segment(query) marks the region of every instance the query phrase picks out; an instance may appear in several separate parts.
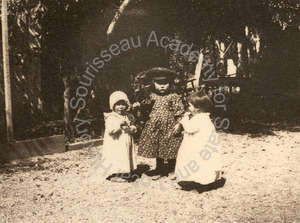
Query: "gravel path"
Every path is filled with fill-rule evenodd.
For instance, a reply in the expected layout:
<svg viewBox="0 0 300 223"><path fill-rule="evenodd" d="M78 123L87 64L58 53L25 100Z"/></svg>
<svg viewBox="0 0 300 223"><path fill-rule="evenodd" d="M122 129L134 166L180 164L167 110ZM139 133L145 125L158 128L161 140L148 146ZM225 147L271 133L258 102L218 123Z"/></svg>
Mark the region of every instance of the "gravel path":
<svg viewBox="0 0 300 223"><path fill-rule="evenodd" d="M132 183L113 183L102 178L101 172L91 167L91 161L83 151L74 151L42 157L37 157L0 166L0 216L1 222L231 222L300 222L300 132L275 132L275 135L252 138L247 135L236 135L228 134L223 137L224 186L208 191L203 191L198 187L189 187L184 190L172 187L170 180L166 177L160 181L151 181L147 188L141 186L140 181ZM140 167L154 166L154 160L139 157ZM146 177L143 183L147 183Z"/></svg>

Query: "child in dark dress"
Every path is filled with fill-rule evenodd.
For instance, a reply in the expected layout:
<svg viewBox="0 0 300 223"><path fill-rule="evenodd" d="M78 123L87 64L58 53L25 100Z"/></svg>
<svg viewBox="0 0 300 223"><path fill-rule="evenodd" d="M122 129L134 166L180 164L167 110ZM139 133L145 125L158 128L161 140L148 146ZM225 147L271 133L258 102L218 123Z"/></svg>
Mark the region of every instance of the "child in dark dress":
<svg viewBox="0 0 300 223"><path fill-rule="evenodd" d="M177 154L182 141L182 137L177 135L180 133L181 127L178 123L184 112L184 107L181 100L181 97L170 90L174 80L175 73L169 69L163 68L153 68L148 74L152 80L151 86L152 88L149 101L153 106L150 114L149 119L146 123L141 135L138 150L138 155L149 158L156 158L156 168L151 175L153 180L158 180L163 174L163 167L164 161L167 160L170 167L170 172L174 172Z"/></svg>

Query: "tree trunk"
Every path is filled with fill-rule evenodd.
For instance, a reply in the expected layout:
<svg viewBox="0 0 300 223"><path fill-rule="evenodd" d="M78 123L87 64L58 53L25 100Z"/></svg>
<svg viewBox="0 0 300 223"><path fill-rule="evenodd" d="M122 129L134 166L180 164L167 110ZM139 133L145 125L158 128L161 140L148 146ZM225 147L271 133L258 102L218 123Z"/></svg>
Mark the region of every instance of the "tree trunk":
<svg viewBox="0 0 300 223"><path fill-rule="evenodd" d="M11 92L10 68L9 65L9 50L8 35L8 31L7 10L7 2L8 1L4 0L2 2L2 25L3 55L3 68L4 78L5 98L6 122L7 132L7 141L9 142L13 141L13 126L12 113Z"/></svg>
<svg viewBox="0 0 300 223"><path fill-rule="evenodd" d="M74 141L74 129L72 123L71 113L70 104L70 97L71 89L70 76L68 75L63 75L63 81L65 89L64 92L64 125L65 137L65 141L68 142Z"/></svg>

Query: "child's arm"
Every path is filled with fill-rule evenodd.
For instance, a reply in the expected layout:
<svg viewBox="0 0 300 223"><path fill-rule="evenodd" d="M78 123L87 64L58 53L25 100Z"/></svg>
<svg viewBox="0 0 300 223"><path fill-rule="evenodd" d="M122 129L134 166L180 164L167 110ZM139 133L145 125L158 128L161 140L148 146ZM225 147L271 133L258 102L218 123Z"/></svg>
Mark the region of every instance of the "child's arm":
<svg viewBox="0 0 300 223"><path fill-rule="evenodd" d="M183 127L185 132L192 134L196 133L200 131L201 127L198 122L192 119L190 120L188 115L186 114L182 119L180 122L180 123Z"/></svg>
<svg viewBox="0 0 300 223"><path fill-rule="evenodd" d="M184 105L183 105L181 97L179 95L175 94L174 106L175 110L174 112L175 120L178 122L182 119L185 111L184 109Z"/></svg>
<svg viewBox="0 0 300 223"><path fill-rule="evenodd" d="M152 101L151 94L150 96L144 99L140 102L137 102L133 104L133 110L135 113L139 123L143 125L149 118L150 112L151 114L152 108L153 106L155 101L153 99Z"/></svg>
<svg viewBox="0 0 300 223"><path fill-rule="evenodd" d="M182 131L182 124L180 122L181 118L182 119L184 112L184 106L181 99L179 95L175 94L174 102L174 106L172 102L172 106L174 107L174 117L177 123L174 127L173 130L173 134L177 135L178 134Z"/></svg>
<svg viewBox="0 0 300 223"><path fill-rule="evenodd" d="M182 125L179 123L177 123L174 127L172 131L174 135L177 135L182 132Z"/></svg>
<svg viewBox="0 0 300 223"><path fill-rule="evenodd" d="M129 132L132 134L137 132L137 127L135 125L135 119L133 115L131 114L127 114L127 116L130 122L129 125Z"/></svg>
<svg viewBox="0 0 300 223"><path fill-rule="evenodd" d="M105 117L105 126L106 130L109 134L113 134L118 133L122 131L122 125L127 124L125 123L121 123L120 120L113 115L108 115L110 116Z"/></svg>
<svg viewBox="0 0 300 223"><path fill-rule="evenodd" d="M133 125L132 124L129 128L130 133L133 134L137 132L137 127Z"/></svg>

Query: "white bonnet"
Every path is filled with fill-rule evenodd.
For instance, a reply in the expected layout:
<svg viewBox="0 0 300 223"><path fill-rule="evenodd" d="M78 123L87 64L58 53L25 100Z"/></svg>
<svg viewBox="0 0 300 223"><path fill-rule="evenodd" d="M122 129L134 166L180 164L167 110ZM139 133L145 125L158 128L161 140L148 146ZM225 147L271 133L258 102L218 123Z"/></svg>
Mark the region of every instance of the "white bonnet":
<svg viewBox="0 0 300 223"><path fill-rule="evenodd" d="M127 96L124 92L120 91L117 91L113 92L110 96L109 101L110 109L113 110L114 105L119 101L123 100L124 101L127 103L129 109L130 105L130 102Z"/></svg>

